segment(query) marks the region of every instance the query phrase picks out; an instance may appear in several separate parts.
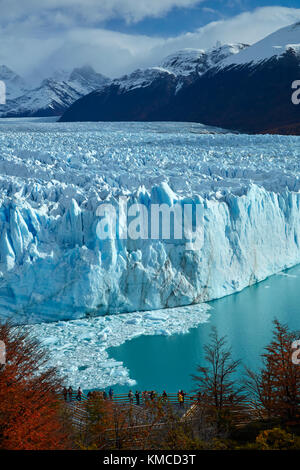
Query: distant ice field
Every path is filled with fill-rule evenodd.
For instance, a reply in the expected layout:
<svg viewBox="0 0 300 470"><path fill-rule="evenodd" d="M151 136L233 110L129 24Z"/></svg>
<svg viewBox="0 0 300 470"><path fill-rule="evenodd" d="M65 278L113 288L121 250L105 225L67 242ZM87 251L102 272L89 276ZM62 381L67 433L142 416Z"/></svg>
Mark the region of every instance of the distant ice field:
<svg viewBox="0 0 300 470"><path fill-rule="evenodd" d="M299 183L300 137L262 135L256 136L233 134L223 130L192 123L59 123L37 119L6 119L0 122L0 319L11 319L17 323L37 323L184 306L201 303L236 292L275 273L300 262L300 202ZM188 251L181 240L99 240L96 235L97 209L102 202L117 204L118 196L126 196L129 203L200 204L203 210L203 244L195 251Z"/></svg>
<svg viewBox="0 0 300 470"><path fill-rule="evenodd" d="M23 119L0 119L0 165L1 178L15 185L11 190L16 191L16 184L27 190L27 200L34 184L41 190L40 200L59 202L63 204L71 197L77 197L81 203L87 203L88 197L96 194L103 198L109 193L117 194L135 190L143 184L148 191L161 182L166 181L173 191L181 195L203 194L214 197L217 191L243 193L252 181L268 190L278 191L287 188L294 191L299 190L299 167L300 139L294 136L248 135L231 134L219 129L191 123L54 123L52 119L27 118ZM50 190L60 184L59 193ZM7 191L6 186L2 181L2 189Z"/></svg>

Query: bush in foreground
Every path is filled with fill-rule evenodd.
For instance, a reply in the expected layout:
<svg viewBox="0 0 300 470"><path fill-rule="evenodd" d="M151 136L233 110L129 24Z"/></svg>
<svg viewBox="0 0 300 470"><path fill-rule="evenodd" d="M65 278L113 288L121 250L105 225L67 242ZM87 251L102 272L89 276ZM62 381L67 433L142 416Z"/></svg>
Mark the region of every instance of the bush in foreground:
<svg viewBox="0 0 300 470"><path fill-rule="evenodd" d="M30 336L28 331L6 324L0 326L0 338L6 345L6 365L0 372L0 449L11 450L30 450L65 449L69 447L68 437L61 418L62 405L58 395L61 389L61 382L55 369L47 367L47 355L38 342Z"/></svg>

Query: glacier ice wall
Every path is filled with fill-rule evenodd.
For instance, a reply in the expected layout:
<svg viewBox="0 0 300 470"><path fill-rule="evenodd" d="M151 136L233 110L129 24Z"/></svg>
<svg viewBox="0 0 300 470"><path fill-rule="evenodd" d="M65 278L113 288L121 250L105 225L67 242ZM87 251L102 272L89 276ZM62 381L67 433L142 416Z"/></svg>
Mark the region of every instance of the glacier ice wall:
<svg viewBox="0 0 300 470"><path fill-rule="evenodd" d="M248 136L207 134L201 126L176 124L75 124L20 124L0 125L0 234L0 318L10 318L19 323L74 319L90 315L129 312L187 305L206 301L236 292L276 272L300 262L300 197L298 175L300 145L294 137ZM130 202L182 204L199 203L203 210L203 243L197 251L186 251L185 240L99 240L96 234L97 218L96 211L101 201L116 203L119 195L126 196Z"/></svg>

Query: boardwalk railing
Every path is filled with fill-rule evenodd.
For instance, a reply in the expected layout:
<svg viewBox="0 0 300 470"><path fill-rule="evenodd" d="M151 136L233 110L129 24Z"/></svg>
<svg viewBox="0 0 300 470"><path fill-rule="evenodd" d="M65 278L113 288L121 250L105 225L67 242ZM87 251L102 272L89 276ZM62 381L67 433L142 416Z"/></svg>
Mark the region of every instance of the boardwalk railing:
<svg viewBox="0 0 300 470"><path fill-rule="evenodd" d="M178 394L175 393L171 394L167 394L167 397L162 396L162 394L156 394L151 400L150 395L145 396L141 393L138 401L134 395L130 398L127 393L115 395L111 398L107 395L105 399L102 392L92 392L91 397L101 398L107 402L126 407L127 406L133 407L136 411L143 408L152 403L157 403L159 402L165 405L169 404L178 409L182 410L184 415L190 409L192 405L196 403L197 397L191 394L185 394L183 402L179 402ZM89 399L87 395L82 393L80 397L77 394L77 392L72 392L72 397L68 394L65 400L69 407L75 424L81 426L84 422L87 416L87 411L85 405L88 403Z"/></svg>
<svg viewBox="0 0 300 470"><path fill-rule="evenodd" d="M179 402L178 394L168 394L166 398L158 393L151 401L150 397L146 398L141 396L138 404L135 397L131 398L126 394L121 394L115 395L111 400L109 397L104 398L102 392L94 392L94 397L102 398L104 401L128 408L137 413L147 410L147 404L160 402L164 405L171 404L182 421L192 421L197 420L198 411L201 409L201 402L198 397L192 394L185 394L183 402ZM67 404L72 414L74 424L81 429L85 426L88 415L86 405L90 399L83 393L80 400L76 393L73 393L71 401L68 395ZM254 407L250 404L244 403L241 408L237 407L233 408L229 407L235 418L236 425L241 426L253 420ZM138 427L136 423L134 427L145 428L150 425L141 423ZM163 426L165 422L158 422L155 427ZM212 406L205 406L206 411L213 410ZM128 428L132 428L131 424Z"/></svg>
<svg viewBox="0 0 300 470"><path fill-rule="evenodd" d="M107 395L105 399L102 392L92 392L94 397L102 398L108 401L112 401L119 404L140 404L140 405L157 401L164 403L176 404L180 405L178 394L176 393L167 394L167 397L162 396L162 394L155 394L155 396L151 398L150 393L146 396L140 393L138 401L134 393L131 399L128 395L128 393L115 395L111 398ZM71 402L83 403L87 401L89 397L85 394L82 394L81 397L78 397L76 392L73 392L71 400L69 394L66 401ZM185 406L190 406L197 400L197 396L187 393L184 396L183 402L180 402Z"/></svg>

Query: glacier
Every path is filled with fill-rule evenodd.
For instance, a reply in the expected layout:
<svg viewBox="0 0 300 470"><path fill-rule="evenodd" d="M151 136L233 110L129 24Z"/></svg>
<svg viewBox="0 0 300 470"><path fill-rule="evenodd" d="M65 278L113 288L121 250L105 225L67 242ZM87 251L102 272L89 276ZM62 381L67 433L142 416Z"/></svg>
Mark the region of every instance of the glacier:
<svg viewBox="0 0 300 470"><path fill-rule="evenodd" d="M19 324L74 320L90 317L177 307L206 302L238 291L271 275L300 262L300 194L299 172L300 140L294 136L241 135L192 123L60 123L21 119L2 119L0 123L0 319L9 319ZM197 251L186 250L185 240L99 240L96 233L98 219L96 213L99 204L107 201L115 205L121 195L131 202L179 204L200 204L203 211L203 243Z"/></svg>

